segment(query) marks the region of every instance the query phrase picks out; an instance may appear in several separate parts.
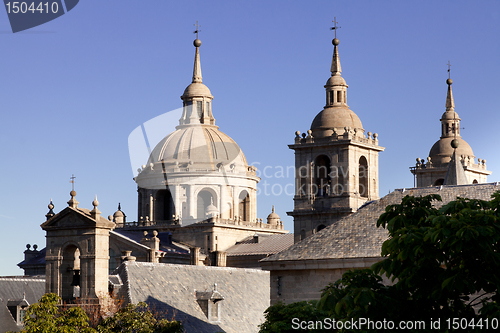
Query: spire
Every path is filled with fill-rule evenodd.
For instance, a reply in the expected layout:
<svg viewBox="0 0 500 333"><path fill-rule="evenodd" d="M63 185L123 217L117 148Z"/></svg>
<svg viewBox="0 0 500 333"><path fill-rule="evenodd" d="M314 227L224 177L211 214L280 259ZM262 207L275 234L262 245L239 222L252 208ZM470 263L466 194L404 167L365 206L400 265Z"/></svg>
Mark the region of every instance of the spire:
<svg viewBox="0 0 500 333"><path fill-rule="evenodd" d="M198 38L194 40L193 44L196 48L195 53L195 57L193 73L192 83L202 83L201 62L200 63L199 47L201 46L201 42Z"/></svg>
<svg viewBox="0 0 500 333"><path fill-rule="evenodd" d="M463 166L460 160L456 156L456 149L455 149L452 156L451 160L448 166L448 169L445 178L443 185L464 185L468 183ZM455 141L459 140L452 140ZM453 141L452 144L453 147Z"/></svg>
<svg viewBox="0 0 500 333"><path fill-rule="evenodd" d="M335 37L332 41L333 46L334 44L334 49L332 61L331 70L331 74L332 76L337 75L341 75L342 69L341 71L341 66L339 58L338 49L337 47L339 43L339 40L336 38Z"/></svg>
<svg viewBox="0 0 500 333"><path fill-rule="evenodd" d="M454 111L455 106L453 97L451 85L452 85L453 81L451 78L448 78L446 82L447 82L448 86L446 102L446 111Z"/></svg>

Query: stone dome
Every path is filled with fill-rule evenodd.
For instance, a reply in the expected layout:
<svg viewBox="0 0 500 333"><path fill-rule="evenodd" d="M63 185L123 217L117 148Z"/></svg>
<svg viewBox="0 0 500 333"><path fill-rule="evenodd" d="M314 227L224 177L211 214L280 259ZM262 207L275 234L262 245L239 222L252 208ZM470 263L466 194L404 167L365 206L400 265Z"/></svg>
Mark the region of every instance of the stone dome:
<svg viewBox="0 0 500 333"><path fill-rule="evenodd" d="M337 131L337 134L344 134L343 131L339 133L338 130L342 130L346 127L356 128L359 129L363 129L362 124L358 116L351 110L346 106L340 106L336 107L328 107L316 115L311 125L311 129L314 137L322 137L327 136L332 134L332 130L334 127Z"/></svg>
<svg viewBox="0 0 500 333"><path fill-rule="evenodd" d="M461 120L458 114L454 111L445 111L442 116L441 119L442 120Z"/></svg>
<svg viewBox="0 0 500 333"><path fill-rule="evenodd" d="M327 81L325 85L325 87L330 86L344 86L348 87L345 80L342 76L338 75L332 75Z"/></svg>
<svg viewBox="0 0 500 333"><path fill-rule="evenodd" d="M200 125L196 126L181 126L175 131L168 135L158 143L152 152L147 164L163 163L165 166L185 163L193 165L197 169L208 169L212 170L216 169L218 164L222 162L223 165L232 164L236 166L247 166L246 158L240 148L234 140L224 133L218 130L218 126L211 126Z"/></svg>
<svg viewBox="0 0 500 333"><path fill-rule="evenodd" d="M270 224L279 224L280 220L279 214L275 213L275 209L273 205L272 209L272 211L267 217L267 223Z"/></svg>
<svg viewBox="0 0 500 333"><path fill-rule="evenodd" d="M208 87L204 84L200 82L193 82L187 87L186 88L182 96L181 97L183 98L188 97L192 97L207 96L212 97L211 93Z"/></svg>
<svg viewBox="0 0 500 333"><path fill-rule="evenodd" d="M433 145L429 153L429 157L431 157L431 161L436 164L447 163L451 160L454 150L451 145L451 141L455 139L454 137L446 137L439 140ZM466 141L461 138L457 138L459 142L459 146L456 150L457 156L469 156L474 159L474 154L472 149Z"/></svg>

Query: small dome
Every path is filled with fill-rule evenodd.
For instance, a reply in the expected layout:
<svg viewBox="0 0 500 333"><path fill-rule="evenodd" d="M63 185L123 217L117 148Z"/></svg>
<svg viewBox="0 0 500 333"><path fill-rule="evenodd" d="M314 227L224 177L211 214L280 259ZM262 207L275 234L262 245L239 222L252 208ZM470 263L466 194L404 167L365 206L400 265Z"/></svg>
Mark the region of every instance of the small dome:
<svg viewBox="0 0 500 333"><path fill-rule="evenodd" d="M432 162L438 164L445 163L449 163L453 154L454 150L452 147L451 143L454 139L454 137L447 137L439 140L433 145L429 153ZM457 156L469 156L474 159L474 154L469 144L461 138L456 138L459 142L458 148L456 150Z"/></svg>
<svg viewBox="0 0 500 333"><path fill-rule="evenodd" d="M278 214L276 213L275 212L274 206L273 205L272 212L268 215L267 219L267 223L270 224L279 224L280 220L280 218Z"/></svg>
<svg viewBox="0 0 500 333"><path fill-rule="evenodd" d="M325 85L325 87L330 86L344 86L348 87L348 85L346 83L346 82L342 76L338 75L332 75L327 81Z"/></svg>
<svg viewBox="0 0 500 333"><path fill-rule="evenodd" d="M332 129L335 128L337 130L344 129L344 127L348 127L360 129L363 129L362 124L358 116L351 110L345 106L336 106L332 107L327 107L316 116L313 121L311 125L311 129L314 137L323 137L328 136L332 134ZM343 130L342 132L337 134L342 134Z"/></svg>
<svg viewBox="0 0 500 333"><path fill-rule="evenodd" d="M114 219L115 218L119 217L123 217L125 216L123 212L120 210L119 210L117 211L113 214Z"/></svg>
<svg viewBox="0 0 500 333"><path fill-rule="evenodd" d="M460 120L460 118L458 114L454 111L445 111L442 116L441 119L442 120Z"/></svg>
<svg viewBox="0 0 500 333"><path fill-rule="evenodd" d="M198 82L194 82L189 85L185 90L182 96L181 95L182 98L189 97L198 97L202 96L213 97L209 89L205 84Z"/></svg>
<svg viewBox="0 0 500 333"><path fill-rule="evenodd" d="M205 214L206 217L213 217L217 215L218 215L219 212L217 208L213 203L213 198L209 206L207 206Z"/></svg>

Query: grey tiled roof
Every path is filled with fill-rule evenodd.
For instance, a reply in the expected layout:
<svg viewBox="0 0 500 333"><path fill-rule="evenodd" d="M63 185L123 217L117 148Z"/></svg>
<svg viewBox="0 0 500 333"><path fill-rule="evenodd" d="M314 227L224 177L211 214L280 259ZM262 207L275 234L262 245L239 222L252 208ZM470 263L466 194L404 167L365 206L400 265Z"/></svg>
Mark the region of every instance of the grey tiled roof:
<svg viewBox="0 0 500 333"><path fill-rule="evenodd" d="M284 250L293 245L294 241L294 234L276 234L278 235L259 236L259 242L257 243L254 242L254 236L250 236L241 241L227 249L227 255L230 256L253 255L264 254L274 254Z"/></svg>
<svg viewBox="0 0 500 333"><path fill-rule="evenodd" d="M326 259L360 258L379 257L381 253L381 246L388 237L387 230L383 228L377 228L376 223L380 215L385 211L385 207L392 204L399 204L404 196L408 195L417 196L424 196L430 194L439 194L442 198L442 202L436 202L437 208L459 197L464 197L474 199L490 200L492 194L500 188L496 183L485 184L416 188L396 190L382 198L360 209L356 212L342 219L330 226L294 245L284 251L262 260L268 262L293 260Z"/></svg>
<svg viewBox="0 0 500 333"><path fill-rule="evenodd" d="M24 293L27 301L30 304L36 303L45 293L45 277L28 277L20 276L18 277L0 277L0 333L3 333L11 330L14 331L18 331L22 328L17 326L12 316L7 307L7 303L10 301L22 301Z"/></svg>
<svg viewBox="0 0 500 333"><path fill-rule="evenodd" d="M269 272L259 270L223 267L182 265L134 262L128 262L121 265L116 271L120 276L123 282L123 288L119 292L128 302L137 303L143 301L147 302L155 311L166 312L169 320L174 313L176 320L181 320L187 332L258 332L258 325L264 321L263 313L270 304L270 297ZM225 298L221 303L221 323L209 323L206 316L196 298L196 292L211 292L215 282L217 285L217 290Z"/></svg>

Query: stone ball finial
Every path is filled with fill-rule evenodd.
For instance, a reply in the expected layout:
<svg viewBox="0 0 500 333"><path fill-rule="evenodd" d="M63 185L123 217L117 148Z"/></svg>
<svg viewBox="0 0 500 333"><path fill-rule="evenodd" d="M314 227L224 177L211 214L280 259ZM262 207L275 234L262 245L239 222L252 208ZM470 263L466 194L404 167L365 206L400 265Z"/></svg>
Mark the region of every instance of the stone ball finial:
<svg viewBox="0 0 500 333"><path fill-rule="evenodd" d="M72 197L75 197L76 195L76 191L72 190L70 193L71 198Z"/></svg>
<svg viewBox="0 0 500 333"><path fill-rule="evenodd" d="M452 85L453 81L451 78L448 78L446 81L446 82L448 85Z"/></svg>
<svg viewBox="0 0 500 333"><path fill-rule="evenodd" d="M300 131L296 131L295 133L296 137L300 137L301 132Z"/></svg>
<svg viewBox="0 0 500 333"><path fill-rule="evenodd" d="M145 238L148 234L148 231L144 231L143 234Z"/></svg>
<svg viewBox="0 0 500 333"><path fill-rule="evenodd" d="M312 134L312 130L309 129L307 132L308 135L310 136Z"/></svg>
<svg viewBox="0 0 500 333"><path fill-rule="evenodd" d="M193 41L193 45L196 47L200 47L201 45L201 41L200 39L196 39Z"/></svg>
<svg viewBox="0 0 500 333"><path fill-rule="evenodd" d="M375 140L378 136L378 134L376 133L375 134L374 132L373 137Z"/></svg>
<svg viewBox="0 0 500 333"><path fill-rule="evenodd" d="M97 196L95 196L95 198L93 202L92 203L93 206L96 207L100 204L99 203L97 199Z"/></svg>
<svg viewBox="0 0 500 333"><path fill-rule="evenodd" d="M416 158L416 160L419 164L421 162L421 158Z"/></svg>
<svg viewBox="0 0 500 333"><path fill-rule="evenodd" d="M454 138L451 142L451 147L454 149L458 148L459 144L459 140L455 139Z"/></svg>
<svg viewBox="0 0 500 333"><path fill-rule="evenodd" d="M112 215L108 215L108 219L109 221L113 221L113 216Z"/></svg>
<svg viewBox="0 0 500 333"><path fill-rule="evenodd" d="M27 251L28 250L30 250L31 246L31 244L26 244Z"/></svg>
<svg viewBox="0 0 500 333"><path fill-rule="evenodd" d="M51 210L55 207L54 206L51 198L49 205L48 206L49 210Z"/></svg>
<svg viewBox="0 0 500 333"><path fill-rule="evenodd" d="M156 237L158 234L157 230L154 230L153 232L153 236Z"/></svg>
<svg viewBox="0 0 500 333"><path fill-rule="evenodd" d="M37 244L34 244L33 247L35 251L37 250L38 246Z"/></svg>
<svg viewBox="0 0 500 333"><path fill-rule="evenodd" d="M335 38L332 40L332 44L336 46L339 45L339 39Z"/></svg>

